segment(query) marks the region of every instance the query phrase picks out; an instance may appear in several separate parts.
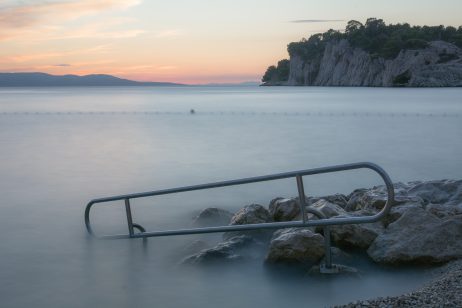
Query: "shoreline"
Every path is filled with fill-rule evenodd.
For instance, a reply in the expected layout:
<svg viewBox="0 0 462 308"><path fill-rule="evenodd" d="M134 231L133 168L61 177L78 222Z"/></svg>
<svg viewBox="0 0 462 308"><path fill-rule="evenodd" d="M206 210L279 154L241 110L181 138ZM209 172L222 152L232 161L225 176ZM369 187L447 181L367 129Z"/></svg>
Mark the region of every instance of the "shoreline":
<svg viewBox="0 0 462 308"><path fill-rule="evenodd" d="M378 307L462 307L462 258L448 263L440 267L434 269L435 278L424 284L414 291L396 296L383 297L379 297L371 299L355 301L344 305L337 305L332 307L337 308L355 308Z"/></svg>

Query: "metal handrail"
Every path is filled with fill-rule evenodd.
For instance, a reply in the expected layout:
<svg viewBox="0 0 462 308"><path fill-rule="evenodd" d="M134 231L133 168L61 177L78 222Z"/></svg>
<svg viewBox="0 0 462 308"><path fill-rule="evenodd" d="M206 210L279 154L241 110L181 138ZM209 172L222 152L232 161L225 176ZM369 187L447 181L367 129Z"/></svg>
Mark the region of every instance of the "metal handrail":
<svg viewBox="0 0 462 308"><path fill-rule="evenodd" d="M140 238L179 235L252 230L263 229L273 229L299 227L323 226L370 223L377 221L386 216L394 202L394 188L391 180L387 173L379 166L373 163L367 162L356 163L302 170L248 178L190 186L139 193L121 195L103 198L93 199L87 205L85 211L85 222L86 228L89 234L95 237L103 239ZM215 188L261 182L296 177L301 210L303 220L297 221L279 222L212 227L146 232L140 225L133 223L130 204L130 199L140 198ZM305 214L305 194L303 184L303 176L320 174L359 169L370 169L378 173L385 183L388 195L385 205L381 211L375 215L356 217L342 217L313 220L307 220ZM90 211L93 205L107 202L124 200L127 218L128 229L129 233L127 234L96 236L92 229L90 222ZM141 233L135 233L133 228L139 229Z"/></svg>

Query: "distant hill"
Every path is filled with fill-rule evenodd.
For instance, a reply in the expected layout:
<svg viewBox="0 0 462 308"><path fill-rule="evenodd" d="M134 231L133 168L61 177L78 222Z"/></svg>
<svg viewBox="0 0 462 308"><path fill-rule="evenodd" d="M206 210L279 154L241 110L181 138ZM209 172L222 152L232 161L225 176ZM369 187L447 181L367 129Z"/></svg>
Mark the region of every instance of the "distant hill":
<svg viewBox="0 0 462 308"><path fill-rule="evenodd" d="M72 75L61 75L61 76L35 72L29 73L0 73L0 87L24 87L29 86L34 87L51 86L49 87L60 86L177 86L182 84L180 84L165 82L139 82L120 78L109 75L99 74L95 74L82 76Z"/></svg>

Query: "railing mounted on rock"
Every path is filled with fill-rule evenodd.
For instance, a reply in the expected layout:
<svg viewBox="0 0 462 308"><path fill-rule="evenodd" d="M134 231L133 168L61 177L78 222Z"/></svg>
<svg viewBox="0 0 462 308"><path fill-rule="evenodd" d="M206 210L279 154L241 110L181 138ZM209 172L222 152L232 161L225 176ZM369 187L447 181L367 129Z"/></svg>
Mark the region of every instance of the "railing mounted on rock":
<svg viewBox="0 0 462 308"><path fill-rule="evenodd" d="M328 273L333 273L338 272L338 268L332 264L330 248L330 237L329 226L338 225L372 223L378 221L386 216L394 202L394 188L391 180L387 173L379 166L373 163L367 162L356 163L302 170L255 177L197 185L139 193L130 194L94 199L89 202L85 209L85 223L88 233L96 238L104 239L142 238L178 235L197 234L236 231L243 231L268 229L294 228L320 226L324 228L324 233L326 252L326 259L325 264L321 266L321 272ZM133 222L130 201L132 199L157 196L185 192L254 183L278 180L288 178L295 178L296 180L302 217L300 221L275 222L241 225L232 225L213 227L157 231L147 231L141 226ZM325 218L323 214L311 207L307 207L304 187L303 182L303 176L337 172L364 168L373 170L379 174L383 180L386 186L388 194L386 204L380 212L374 215L367 216L351 217ZM114 201L124 201L128 228L128 234L124 234L106 235L98 236L94 233L90 223L90 210L94 205ZM318 217L316 220L308 219L306 213L311 213ZM135 229L139 230L139 233L135 233Z"/></svg>

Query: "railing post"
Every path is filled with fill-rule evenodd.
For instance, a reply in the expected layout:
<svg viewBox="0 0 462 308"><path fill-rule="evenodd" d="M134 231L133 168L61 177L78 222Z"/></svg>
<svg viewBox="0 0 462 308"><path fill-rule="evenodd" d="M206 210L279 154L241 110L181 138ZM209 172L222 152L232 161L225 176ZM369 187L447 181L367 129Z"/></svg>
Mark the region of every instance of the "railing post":
<svg viewBox="0 0 462 308"><path fill-rule="evenodd" d="M325 226L323 229L325 244L325 265L327 269L331 269L332 267L332 261L331 242L330 228L329 226Z"/></svg>
<svg viewBox="0 0 462 308"><path fill-rule="evenodd" d="M302 176L300 175L296 175L297 186L299 198L300 208L301 210L302 220L304 224L306 222L305 207L306 206L305 199L305 194Z"/></svg>
<svg viewBox="0 0 462 308"><path fill-rule="evenodd" d="M129 234L131 238L134 234L134 230L133 226L132 215L131 211L130 202L128 198L126 199L125 200L125 206L127 219Z"/></svg>

